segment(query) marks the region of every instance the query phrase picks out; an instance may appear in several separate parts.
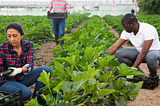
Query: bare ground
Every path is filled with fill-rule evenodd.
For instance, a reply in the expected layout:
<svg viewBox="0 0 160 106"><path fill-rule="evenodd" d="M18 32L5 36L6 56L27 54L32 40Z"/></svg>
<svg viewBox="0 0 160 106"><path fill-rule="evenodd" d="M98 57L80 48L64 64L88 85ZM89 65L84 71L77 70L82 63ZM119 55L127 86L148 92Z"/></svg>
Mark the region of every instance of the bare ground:
<svg viewBox="0 0 160 106"><path fill-rule="evenodd" d="M136 99L132 102L128 102L128 106L160 106L160 98L159 100L160 94L160 86L157 87L153 90L144 89L140 89L139 94ZM49 51L54 50L52 49L56 47L56 46L55 42L49 43L50 42L46 43L45 43L41 46L44 46L35 52L36 57L43 57L42 59L36 60L34 62L34 68L41 66L43 66L49 64L51 62L54 55L53 53L49 53ZM143 63L139 66L148 77L149 71L146 64L144 63ZM85 21L80 25L79 25L75 28L72 29L72 32L76 31L79 28L87 21ZM111 32L112 32L117 36L119 36L117 32L111 27ZM126 44L122 47L131 47L130 45ZM34 87L34 85L29 88L33 91ZM160 66L158 69L158 74L160 74ZM66 34L69 36L72 34Z"/></svg>

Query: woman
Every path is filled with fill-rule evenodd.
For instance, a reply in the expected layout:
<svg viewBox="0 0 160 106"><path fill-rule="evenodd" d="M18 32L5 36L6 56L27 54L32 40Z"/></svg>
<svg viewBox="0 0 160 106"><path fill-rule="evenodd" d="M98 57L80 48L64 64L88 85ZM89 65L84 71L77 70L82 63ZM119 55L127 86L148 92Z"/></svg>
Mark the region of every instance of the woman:
<svg viewBox="0 0 160 106"><path fill-rule="evenodd" d="M52 19L52 24L55 37L55 40L57 45L60 44L61 48L64 43L64 41L58 41L59 38L63 38L61 37L64 36L65 23L65 19ZM67 11L68 15L70 13L68 1L67 3L67 0L51 0L49 8L47 11L51 12L52 8L53 10L53 12L58 13L63 13Z"/></svg>
<svg viewBox="0 0 160 106"><path fill-rule="evenodd" d="M32 98L36 98L35 97L39 98L40 92L36 92L40 90L39 89L45 86L44 84L36 80L39 78L39 77L42 71L44 70L48 73L52 74L52 70L48 67L47 66L43 66L33 69L34 64L33 51L33 44L29 41L22 40L24 33L22 26L18 23L14 22L7 24L6 31L8 41L0 45L0 69L1 73L9 69L13 69L13 72L7 76L0 76L0 91L2 91L6 92L13 93L21 89L22 90L23 98L24 101L30 99L30 98L32 94ZM36 84L33 94L33 96L31 91L28 87L34 84L35 82Z"/></svg>

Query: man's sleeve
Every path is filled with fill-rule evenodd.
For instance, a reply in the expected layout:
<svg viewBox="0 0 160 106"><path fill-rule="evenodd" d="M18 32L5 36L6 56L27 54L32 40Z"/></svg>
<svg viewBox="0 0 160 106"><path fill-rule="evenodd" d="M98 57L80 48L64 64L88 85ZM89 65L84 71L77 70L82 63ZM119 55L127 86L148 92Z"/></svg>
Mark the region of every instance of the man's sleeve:
<svg viewBox="0 0 160 106"><path fill-rule="evenodd" d="M150 28L145 29L144 34L144 39L147 40L155 39L156 38L156 34L157 32L155 28L154 27L150 27Z"/></svg>
<svg viewBox="0 0 160 106"><path fill-rule="evenodd" d="M121 34L120 38L127 40L128 40L128 38L127 34L125 30L123 30Z"/></svg>

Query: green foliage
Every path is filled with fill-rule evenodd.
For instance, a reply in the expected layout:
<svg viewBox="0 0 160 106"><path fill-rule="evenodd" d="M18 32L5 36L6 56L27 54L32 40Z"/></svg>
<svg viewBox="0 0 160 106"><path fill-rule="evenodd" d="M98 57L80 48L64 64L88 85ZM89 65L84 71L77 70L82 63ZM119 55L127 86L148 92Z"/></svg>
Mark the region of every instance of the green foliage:
<svg viewBox="0 0 160 106"><path fill-rule="evenodd" d="M39 104L37 100L37 96L35 99L31 99L27 104L24 105L26 106L43 106Z"/></svg>
<svg viewBox="0 0 160 106"><path fill-rule="evenodd" d="M80 105L85 104L90 102L94 103L98 103L98 102L102 97L104 102L100 104L103 105L113 106L113 104L117 104L117 106L124 104L126 104L125 100L132 100L129 98L132 98L129 93L137 86L142 86L142 83L135 85L129 82L124 78L120 76L133 75L143 75L140 73L138 73L136 69L130 68L123 64L120 65L115 59L115 57L104 53L110 45L116 42L117 38L114 40L114 35L107 30L111 29L97 16L93 16L84 24L82 28L79 28L76 32L72 33L71 39L66 36L59 40L67 40L68 42L64 44L63 48L58 46L50 52L56 52L55 58L50 65L50 66L54 65L53 70L54 74L53 74L56 79L50 83L50 87L54 87L63 80L65 80L62 85L61 89L59 92L63 99L60 101L67 104L72 103L75 105ZM136 95L138 95L139 89L135 90ZM104 54L108 57L99 57Z"/></svg>
<svg viewBox="0 0 160 106"><path fill-rule="evenodd" d="M13 22L17 22L21 24L24 30L25 34L23 38L25 40L31 41L35 43L40 45L47 42L53 42L54 40L52 36L53 32L52 24L52 20L47 18L46 16L14 16L4 16L0 15L1 20L0 21L0 37L1 39L0 44L8 40L6 36L6 32L5 29L8 23ZM65 29L65 33L70 33L72 28L73 28L82 23L82 21L86 19L88 15L89 14L80 14L72 15L74 14L69 14L67 20L66 18Z"/></svg>
<svg viewBox="0 0 160 106"><path fill-rule="evenodd" d="M53 81L49 82L48 75L43 71L38 81L43 82L46 86L42 88L40 92L44 93L46 95L42 95L48 106L54 105L61 106L61 105L66 106L76 106L83 105L91 103L97 105L95 104L99 104L102 106L106 105L109 106L115 106L115 105L119 106L126 105L126 101L133 101L138 94L139 90L144 82L138 83L133 83L128 81L124 76L131 75L143 75L137 72L137 70L131 67L126 66L125 64L121 64L117 61L115 57L105 53L109 46L116 42L117 38L114 37L114 34L109 32L109 27L105 24L101 18L97 16L93 16L84 24L82 28L79 28L76 32L72 33L72 37L70 38L66 36L59 40L67 40L68 42L64 44L63 48L58 46L50 52L56 52L56 55L52 62L49 66L52 68L53 72L52 77L56 77ZM103 53L107 57L100 57Z"/></svg>
<svg viewBox="0 0 160 106"><path fill-rule="evenodd" d="M138 69L133 67L129 67L125 64L123 62L120 66L120 73L117 77L121 76L134 75L145 75L145 74L139 71L136 70ZM133 70L134 70L134 71L133 72Z"/></svg>
<svg viewBox="0 0 160 106"><path fill-rule="evenodd" d="M142 0L139 4L138 6L140 7L140 12L144 12L148 14L160 14L160 1L158 0Z"/></svg>
<svg viewBox="0 0 160 106"><path fill-rule="evenodd" d="M106 22L111 26L113 27L111 28L113 28L118 32L119 36L123 30L123 26L121 24L121 20L123 15L115 16L109 15L105 15L103 18L105 21Z"/></svg>

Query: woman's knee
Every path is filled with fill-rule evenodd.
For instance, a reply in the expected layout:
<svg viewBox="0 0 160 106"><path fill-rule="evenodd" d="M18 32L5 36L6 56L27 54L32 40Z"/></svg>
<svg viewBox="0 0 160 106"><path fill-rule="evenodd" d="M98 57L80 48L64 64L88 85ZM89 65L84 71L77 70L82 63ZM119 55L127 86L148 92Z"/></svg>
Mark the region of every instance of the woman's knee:
<svg viewBox="0 0 160 106"><path fill-rule="evenodd" d="M24 102L26 100L29 100L32 94L31 90L28 88L29 89L24 89L22 90L23 98Z"/></svg>

